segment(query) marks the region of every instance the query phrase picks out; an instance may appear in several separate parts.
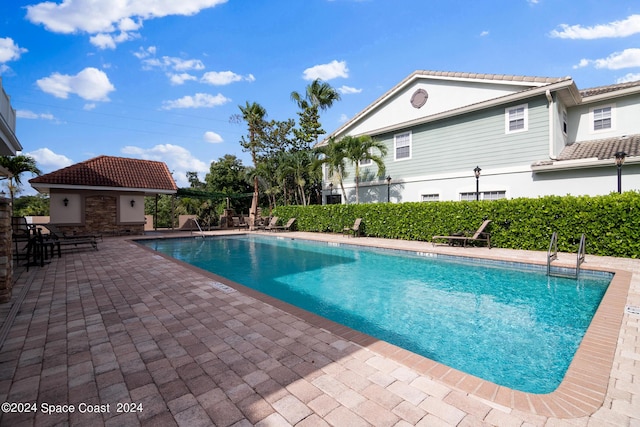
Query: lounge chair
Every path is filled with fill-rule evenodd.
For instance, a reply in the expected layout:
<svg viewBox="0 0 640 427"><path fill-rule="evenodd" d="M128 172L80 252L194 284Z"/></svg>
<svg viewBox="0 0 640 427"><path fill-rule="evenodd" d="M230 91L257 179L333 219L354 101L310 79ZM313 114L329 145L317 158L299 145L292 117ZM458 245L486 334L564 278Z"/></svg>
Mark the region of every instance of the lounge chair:
<svg viewBox="0 0 640 427"><path fill-rule="evenodd" d="M270 228L271 231L291 231L291 228L296 220L296 218L290 218L286 224L282 226L277 226L277 225Z"/></svg>
<svg viewBox="0 0 640 427"><path fill-rule="evenodd" d="M61 247L75 249L87 245L96 250L98 250L98 238L102 241L102 235L90 234L69 234L62 231L54 224L43 224L43 226L49 230L49 234L45 238L51 241L55 241L55 246L58 252L59 257L61 254Z"/></svg>
<svg viewBox="0 0 640 427"><path fill-rule="evenodd" d="M484 231L491 221L492 220L485 220L472 236L468 236L463 233L457 233L452 235L446 236L432 236L432 244L435 245L438 240L447 240L447 243L452 246L456 244L460 244L464 247L470 242L486 242L489 249L491 248L490 241L490 233Z"/></svg>
<svg viewBox="0 0 640 427"><path fill-rule="evenodd" d="M275 216L273 217L272 217L269 223L269 224L264 227L264 230L268 230L270 231L275 227L276 227L279 220L279 217Z"/></svg>
<svg viewBox="0 0 640 427"><path fill-rule="evenodd" d="M249 224L244 221L244 217L232 217L233 225L233 227L239 229L243 228L245 229L249 229Z"/></svg>
<svg viewBox="0 0 640 427"><path fill-rule="evenodd" d="M360 235L360 230L362 219L363 218L357 218L354 223L355 224L351 227L344 227L343 230L343 235L346 234L353 234L354 238Z"/></svg>

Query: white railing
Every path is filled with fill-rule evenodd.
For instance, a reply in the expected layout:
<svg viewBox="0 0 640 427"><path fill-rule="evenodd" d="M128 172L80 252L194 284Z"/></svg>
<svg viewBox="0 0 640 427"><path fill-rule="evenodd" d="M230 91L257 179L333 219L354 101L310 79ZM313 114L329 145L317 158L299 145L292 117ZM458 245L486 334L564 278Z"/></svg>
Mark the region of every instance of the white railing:
<svg viewBox="0 0 640 427"><path fill-rule="evenodd" d="M11 106L10 99L2 87L2 80L0 77L0 115L11 131L15 134L16 122L16 112Z"/></svg>

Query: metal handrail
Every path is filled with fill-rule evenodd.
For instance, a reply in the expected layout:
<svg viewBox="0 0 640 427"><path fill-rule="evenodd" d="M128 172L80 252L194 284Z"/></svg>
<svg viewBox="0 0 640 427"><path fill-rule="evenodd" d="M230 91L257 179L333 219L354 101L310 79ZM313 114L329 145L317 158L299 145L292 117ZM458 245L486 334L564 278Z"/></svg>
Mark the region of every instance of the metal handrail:
<svg viewBox="0 0 640 427"><path fill-rule="evenodd" d="M549 248L547 254L547 275L550 275L551 269L551 263L552 261L557 259L557 251L558 253L557 244L557 232L553 232L552 234L550 243Z"/></svg>
<svg viewBox="0 0 640 427"><path fill-rule="evenodd" d="M577 255L576 270L576 279L580 278L579 277L580 271L580 267L581 263L585 261L586 251L586 239L585 234L582 234L581 237L578 251Z"/></svg>
<svg viewBox="0 0 640 427"><path fill-rule="evenodd" d="M204 232L200 226L196 218L191 218L191 222L192 220L196 225L200 232L202 237L204 238L205 237L205 233Z"/></svg>

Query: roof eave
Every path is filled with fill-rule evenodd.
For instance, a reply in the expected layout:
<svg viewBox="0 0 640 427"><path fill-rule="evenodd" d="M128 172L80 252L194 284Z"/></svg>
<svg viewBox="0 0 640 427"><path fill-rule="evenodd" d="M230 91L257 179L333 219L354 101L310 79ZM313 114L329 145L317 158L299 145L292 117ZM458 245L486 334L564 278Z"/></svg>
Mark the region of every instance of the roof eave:
<svg viewBox="0 0 640 427"><path fill-rule="evenodd" d="M575 85L571 78L562 81L511 94L447 111L413 120L399 123L372 131L366 134L373 136L382 134L422 124L436 121L480 110L510 103L542 95L548 90L552 92L566 88L570 88ZM342 134L346 134L345 129L347 128L343 127L330 135L318 144L320 146L325 144L332 137Z"/></svg>
<svg viewBox="0 0 640 427"><path fill-rule="evenodd" d="M615 98L618 98L622 96L632 95L640 93L640 86L635 86L627 88L589 96L582 96L582 103L585 104L600 102Z"/></svg>
<svg viewBox="0 0 640 427"><path fill-rule="evenodd" d="M564 171L589 168L604 167L611 167L615 166L615 160L610 158L608 159L599 159L595 157L591 158L546 162L543 164L535 164L531 165L532 172L537 173ZM627 157L625 160L625 164L640 164L640 157Z"/></svg>
<svg viewBox="0 0 640 427"><path fill-rule="evenodd" d="M129 192L142 192L146 194L175 194L178 189L161 189L139 188L118 187L96 186L69 185L61 184L35 183L31 183L32 187L41 193L49 193L51 189L55 189L75 191L106 191Z"/></svg>

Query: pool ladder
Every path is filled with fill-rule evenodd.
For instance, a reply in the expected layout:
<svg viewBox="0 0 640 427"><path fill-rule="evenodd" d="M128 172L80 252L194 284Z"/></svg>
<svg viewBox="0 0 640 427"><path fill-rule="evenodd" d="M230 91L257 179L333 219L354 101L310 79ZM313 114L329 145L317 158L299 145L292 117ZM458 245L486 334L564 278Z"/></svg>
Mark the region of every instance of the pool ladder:
<svg viewBox="0 0 640 427"><path fill-rule="evenodd" d="M551 269L551 265L552 261L556 260L558 252L557 245L557 241L558 237L557 232L553 232L550 243L547 255L547 275L549 276L574 277L574 276L565 274L557 273L552 274ZM575 279L579 278L581 264L585 261L586 247L586 241L585 234L582 234L580 240L579 248L577 254L576 267L575 274Z"/></svg>
<svg viewBox="0 0 640 427"><path fill-rule="evenodd" d="M189 219L195 224L200 232L202 238L205 238L205 234L197 220L198 219L193 218ZM192 233L190 234L193 234L193 230Z"/></svg>

